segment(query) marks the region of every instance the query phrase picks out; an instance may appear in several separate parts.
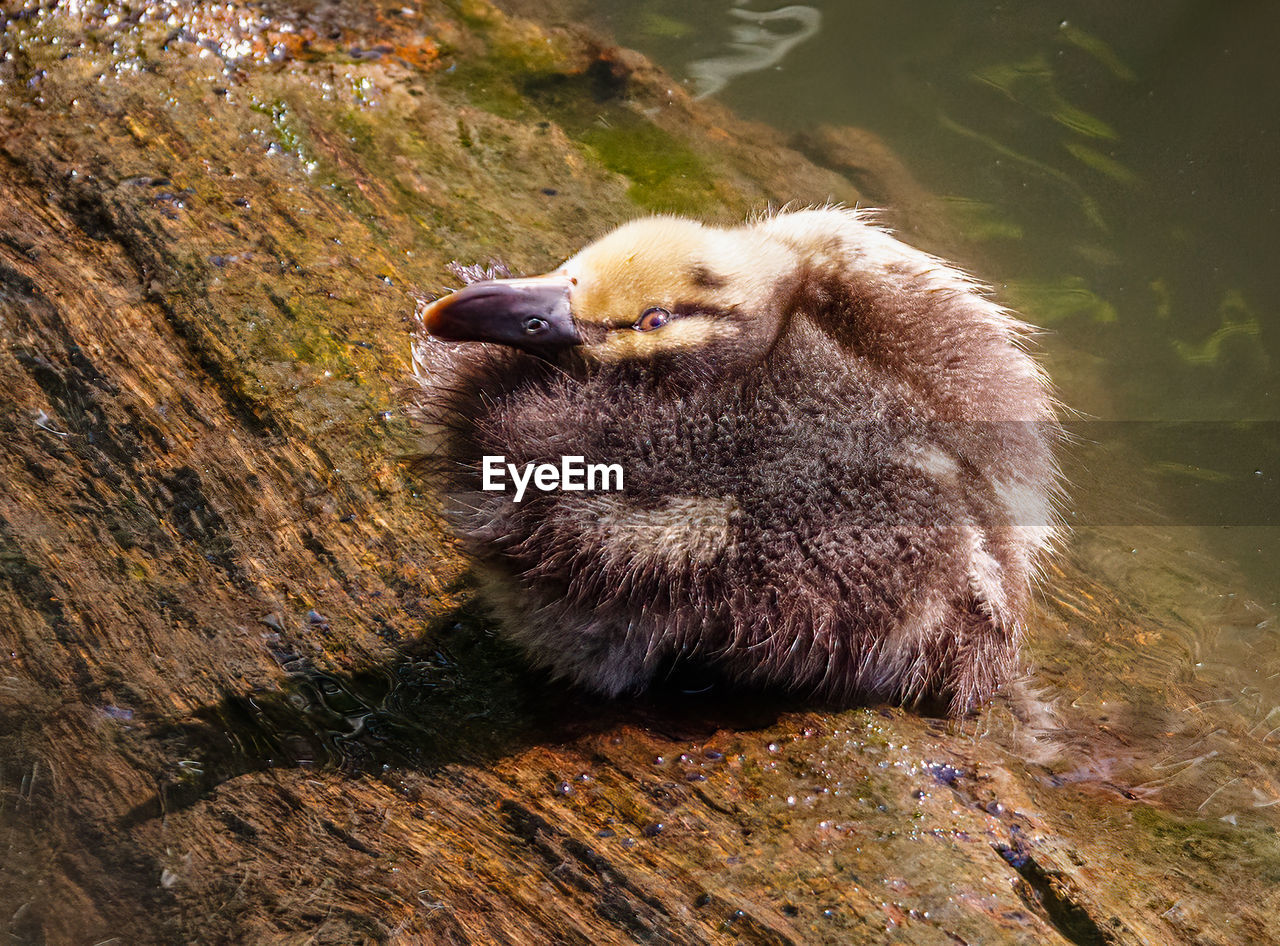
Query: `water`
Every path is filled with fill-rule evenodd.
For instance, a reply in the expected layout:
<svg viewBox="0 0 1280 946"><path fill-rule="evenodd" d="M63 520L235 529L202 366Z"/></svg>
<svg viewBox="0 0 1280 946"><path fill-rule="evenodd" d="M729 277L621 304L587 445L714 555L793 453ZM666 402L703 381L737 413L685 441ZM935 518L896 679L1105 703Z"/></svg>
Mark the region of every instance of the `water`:
<svg viewBox="0 0 1280 946"><path fill-rule="evenodd" d="M1280 354L1280 270L1273 265L1280 231L1280 76L1271 39L1280 27L1280 8L1269 4L1145 3L1117 6L1080 1L1052 5L873 2L806 4L821 17L818 33L790 49L777 64L731 76L716 97L739 113L794 132L823 123L859 126L880 135L928 190L939 195L965 240L978 246L968 259L1070 345L1104 356L1109 366L1111 416L1169 419L1280 418L1273 373ZM733 30L766 28L778 37L805 32L806 23L742 20L745 4L653 1L643 4L605 3L607 22L623 42L650 54L697 90L707 90L708 62L749 58ZM756 38L758 51L786 42Z"/></svg>
<svg viewBox="0 0 1280 946"><path fill-rule="evenodd" d="M1256 593L1272 602L1280 595L1274 564L1280 551L1270 528L1280 523L1280 440L1271 424L1240 428L1238 422L1280 419L1275 382L1280 355L1280 269L1272 264L1280 244L1280 78L1269 39L1280 26L1280 7L1265 4L1147 3L1116 8L1090 1L1053 5L839 2L809 4L761 19L769 5L724 2L696 5L654 0L644 4L605 3L603 19L622 41L654 56L697 93L713 95L739 113L799 134L823 124L863 127L885 141L924 190L941 198L931 208L944 238L932 247L956 257L1000 289L1001 298L1053 333L1044 345L1067 404L1090 420L1199 421L1201 426L1083 426L1086 441L1124 442L1152 460L1144 475L1170 495L1169 512L1175 521L1232 528L1206 539L1247 573ZM885 218L911 240L918 219L889 204ZM1089 361L1088 380L1068 362ZM872 179L868 199L883 204Z"/></svg>
<svg viewBox="0 0 1280 946"><path fill-rule="evenodd" d="M1097 578L1095 588L1055 587L1052 576L1030 685L1049 713L1014 741L1064 780L1129 785L1137 796L1231 824L1277 811L1276 745L1280 742L1280 646L1272 616L1280 591L1280 416L1276 380L1280 359L1280 72L1274 57L1280 5L1185 2L1017 4L829 0L797 7L726 1L694 5L665 0L634 4L615 1L600 5L605 28L663 64L691 90L803 139L819 125L858 126L882 140L903 164L897 185L882 189L874 174L857 182L903 236L957 259L997 287L1001 298L1050 331L1041 343L1065 403L1075 409L1073 558ZM894 205L893 198L916 197L900 180L917 181L926 212ZM996 719L991 730L1011 734L1017 724Z"/></svg>

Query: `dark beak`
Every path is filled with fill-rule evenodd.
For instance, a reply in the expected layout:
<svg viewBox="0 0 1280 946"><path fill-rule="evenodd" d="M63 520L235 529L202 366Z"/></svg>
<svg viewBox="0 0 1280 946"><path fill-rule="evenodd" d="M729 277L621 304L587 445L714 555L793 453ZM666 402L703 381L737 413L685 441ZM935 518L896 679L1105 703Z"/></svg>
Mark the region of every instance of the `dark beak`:
<svg viewBox="0 0 1280 946"><path fill-rule="evenodd" d="M423 311L423 321L428 334L445 340L490 342L516 347L544 357L582 342L571 315L569 296L571 279L561 276L537 276L526 278L479 281L432 303Z"/></svg>

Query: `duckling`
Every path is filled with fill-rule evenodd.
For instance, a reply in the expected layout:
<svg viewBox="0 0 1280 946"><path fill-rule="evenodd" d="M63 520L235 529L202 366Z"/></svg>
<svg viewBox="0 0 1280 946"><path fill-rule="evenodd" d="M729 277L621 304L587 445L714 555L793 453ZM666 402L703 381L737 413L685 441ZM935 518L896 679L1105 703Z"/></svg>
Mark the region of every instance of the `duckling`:
<svg viewBox="0 0 1280 946"><path fill-rule="evenodd" d="M636 220L611 232L544 276L478 280L420 310L426 336L415 343L415 410L424 427L427 465L448 500L452 524L474 562L479 588L507 632L539 666L604 695L637 692L684 661L708 665L732 681L794 691L840 702L944 703L957 716L986 700L1014 671L1036 573L1052 544L1061 485L1054 454L1060 430L1047 377L1025 348L1029 327L992 301L970 276L872 226L864 212L830 207L771 214L729 230L669 215ZM623 489L530 488L522 497L493 488L491 463L561 466L566 457L622 468Z"/></svg>

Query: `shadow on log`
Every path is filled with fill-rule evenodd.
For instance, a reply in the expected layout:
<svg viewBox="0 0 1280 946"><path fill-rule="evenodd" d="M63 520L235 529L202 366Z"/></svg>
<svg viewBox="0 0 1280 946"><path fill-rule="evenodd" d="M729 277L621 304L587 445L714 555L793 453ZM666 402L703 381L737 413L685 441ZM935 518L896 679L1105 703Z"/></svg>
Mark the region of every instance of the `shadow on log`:
<svg viewBox="0 0 1280 946"><path fill-rule="evenodd" d="M272 635L271 652L288 676L284 688L228 695L215 706L199 709L183 720L153 730L153 738L180 746L202 761L183 778L175 780L124 818L125 827L191 806L222 783L246 774L280 767L376 776L393 769L432 776L453 765L485 766L540 745L562 744L601 734L631 723L675 741L702 741L723 730L747 731L768 729L786 711L800 708L795 702L767 693L728 689L713 676L686 669L679 678L669 678L641 699L604 701L565 687L526 666L518 653L497 638L482 615L462 607L430 626L421 640L406 644L389 664L345 676L319 669L282 635ZM328 622L312 611L311 630Z"/></svg>

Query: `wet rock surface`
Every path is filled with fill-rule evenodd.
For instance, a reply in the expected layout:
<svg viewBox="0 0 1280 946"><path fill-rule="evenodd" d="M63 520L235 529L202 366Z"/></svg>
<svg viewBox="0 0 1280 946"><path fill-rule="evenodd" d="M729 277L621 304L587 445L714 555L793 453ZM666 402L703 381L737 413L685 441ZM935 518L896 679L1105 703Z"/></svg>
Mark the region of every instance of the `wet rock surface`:
<svg viewBox="0 0 1280 946"><path fill-rule="evenodd" d="M1027 678L1008 699L959 724L890 708L825 709L752 694L664 692L638 701L598 703L531 674L476 610L429 496L398 461L413 439L400 410L415 300L449 285L448 262L502 259L515 271L541 272L611 226L643 210L680 211L727 222L772 203L859 199L844 173L885 166L879 150L857 160L858 135L824 130L816 166L770 131L698 102L645 60L580 30L543 26L474 0L445 4L33 4L0 14L0 487L0 921L12 943L290 942L1239 943L1274 940L1280 873L1273 708L1249 679L1202 670L1217 658L1179 604L1218 580L1192 561L1162 599L1139 579L1114 538L1086 533L1046 582ZM1264 614L1216 595L1208 613L1256 655L1246 672L1263 681L1280 672Z"/></svg>

